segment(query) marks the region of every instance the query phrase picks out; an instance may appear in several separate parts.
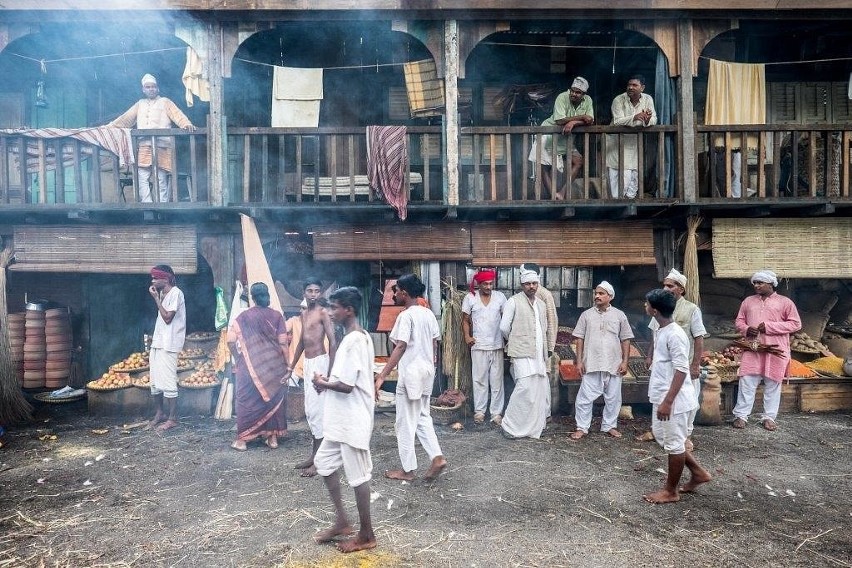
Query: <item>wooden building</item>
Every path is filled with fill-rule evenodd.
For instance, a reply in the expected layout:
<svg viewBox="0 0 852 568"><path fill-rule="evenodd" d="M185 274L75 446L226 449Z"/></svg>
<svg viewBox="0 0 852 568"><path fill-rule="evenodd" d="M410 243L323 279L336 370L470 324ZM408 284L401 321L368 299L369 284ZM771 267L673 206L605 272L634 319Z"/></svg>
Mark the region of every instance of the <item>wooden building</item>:
<svg viewBox="0 0 852 568"><path fill-rule="evenodd" d="M310 1L115 0L108 5L84 0L3 0L0 9L0 233L16 253L9 280L10 306L27 296L46 296L87 314L79 332L91 341L88 365L94 372L136 345L147 309L144 275L153 263L168 262L200 288L222 286L228 296L242 265L239 213L256 219L276 270L295 280L317 270L326 279L376 288L383 277L417 262L440 262L440 275L463 279L465 265L507 267L532 260L553 270L550 284L569 308L584 305L574 268L593 269L594 279L653 282L672 265L681 265L678 239L691 216L703 216L700 243L710 251L702 275L742 279L766 262L792 278L850 279L850 149L852 145L852 7L838 0L700 0L688 7L676 0L623 0L612 6L589 0L447 0L439 3L402 0ZM134 167L103 148L67 135L37 138L21 129L87 128L106 124L139 99L142 74L155 74L162 93L184 110L199 130L132 131L133 145L155 136L170 138L175 148L173 190L169 202L138 203ZM588 79L597 119L594 126L578 128L567 143L585 156L578 176L570 180L570 167L548 169L553 187L566 187L566 200L548 192L540 169L542 136L561 136L558 128L537 126L550 114L554 98L578 75ZM638 197L625 199L623 188L609 188L605 165L608 148L624 160L624 143L637 129L611 126L610 104L636 72L646 76L646 92L654 97L659 124L639 130ZM710 62L763 64L765 124L708 124ZM405 220L368 186L367 126L406 126ZM322 69L322 95L316 126L273 126L275 67ZM442 102L434 112L411 112L404 63L433 62ZM182 80L188 58L197 56L209 102L186 93ZM772 248L776 256L759 258L717 245L722 242ZM204 313L213 296L198 298L198 313ZM196 326L209 329L206 314Z"/></svg>

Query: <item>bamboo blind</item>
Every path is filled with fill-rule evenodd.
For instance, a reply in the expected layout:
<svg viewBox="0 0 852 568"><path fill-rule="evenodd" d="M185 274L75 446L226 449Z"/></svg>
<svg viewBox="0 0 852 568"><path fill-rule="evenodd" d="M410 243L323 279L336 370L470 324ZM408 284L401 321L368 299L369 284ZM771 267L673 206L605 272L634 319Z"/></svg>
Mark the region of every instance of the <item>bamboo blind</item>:
<svg viewBox="0 0 852 568"><path fill-rule="evenodd" d="M852 218L808 218L804 219L778 218L773 219L714 219L713 224L712 250L715 276L719 278L747 278L760 269L771 269L783 278L852 278Z"/></svg>
<svg viewBox="0 0 852 568"><path fill-rule="evenodd" d="M319 260L401 260L467 261L471 259L470 227L466 224L433 224L421 225L401 224L381 227L375 226L355 226L347 225L316 227L313 232L314 259Z"/></svg>
<svg viewBox="0 0 852 568"><path fill-rule="evenodd" d="M14 232L15 264L9 268L17 271L40 272L111 273L135 274L148 272L155 264L169 264L177 274L194 274L197 270L197 240L195 227L189 226L57 226L16 226Z"/></svg>
<svg viewBox="0 0 852 568"><path fill-rule="evenodd" d="M641 222L622 223L614 222L573 222L479 223L472 226L473 264L477 266L495 266L518 265L524 262L533 262L541 265L564 266L655 265L653 230L651 223Z"/></svg>

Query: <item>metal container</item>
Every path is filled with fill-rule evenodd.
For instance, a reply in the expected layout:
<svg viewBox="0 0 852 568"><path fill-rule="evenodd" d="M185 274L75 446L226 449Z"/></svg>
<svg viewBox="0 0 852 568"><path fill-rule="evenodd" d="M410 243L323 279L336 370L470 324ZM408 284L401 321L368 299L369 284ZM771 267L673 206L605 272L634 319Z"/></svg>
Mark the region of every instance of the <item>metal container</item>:
<svg viewBox="0 0 852 568"><path fill-rule="evenodd" d="M34 311L45 311L45 306L48 302L45 300L35 300L37 301L27 302L24 309Z"/></svg>

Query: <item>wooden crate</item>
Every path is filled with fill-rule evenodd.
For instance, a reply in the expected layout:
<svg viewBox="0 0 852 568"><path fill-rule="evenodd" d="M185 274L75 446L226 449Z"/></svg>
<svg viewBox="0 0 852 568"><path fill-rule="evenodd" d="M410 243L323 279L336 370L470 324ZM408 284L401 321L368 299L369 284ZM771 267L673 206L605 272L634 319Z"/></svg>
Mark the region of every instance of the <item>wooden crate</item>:
<svg viewBox="0 0 852 568"><path fill-rule="evenodd" d="M800 411L805 412L822 412L852 409L852 379L825 379L832 382L809 383L800 385Z"/></svg>

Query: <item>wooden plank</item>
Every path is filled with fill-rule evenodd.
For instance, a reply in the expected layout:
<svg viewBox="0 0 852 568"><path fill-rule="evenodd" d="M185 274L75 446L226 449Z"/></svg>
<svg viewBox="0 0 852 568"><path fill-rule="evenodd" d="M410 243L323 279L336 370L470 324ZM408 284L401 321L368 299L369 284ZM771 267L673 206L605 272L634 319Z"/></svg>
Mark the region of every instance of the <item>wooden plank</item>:
<svg viewBox="0 0 852 568"><path fill-rule="evenodd" d="M740 168L741 192L740 198L745 200L748 196L748 188L750 183L750 179L748 171L748 141L744 132L740 132L740 157L741 155Z"/></svg>
<svg viewBox="0 0 852 568"><path fill-rule="evenodd" d="M780 133L773 133L773 149L772 178L774 186L772 189L772 194L781 197L783 190L780 185L781 180L780 179L781 146L782 136Z"/></svg>
<svg viewBox="0 0 852 568"><path fill-rule="evenodd" d="M513 179L514 171L513 166L512 151L511 134L505 134L505 145L506 167L507 191L508 200L510 199L513 192Z"/></svg>
<svg viewBox="0 0 852 568"><path fill-rule="evenodd" d="M637 198L640 200L644 199L644 185L645 163L644 154L645 156L644 145L644 135L641 131L637 133L637 140L638 162L637 181L638 185Z"/></svg>
<svg viewBox="0 0 852 568"><path fill-rule="evenodd" d="M331 185L331 201L336 203L337 199L337 135L332 135L328 137L330 143ZM350 200L354 199L354 195L350 192ZM350 184L352 183L351 176L350 177Z"/></svg>
<svg viewBox="0 0 852 568"><path fill-rule="evenodd" d="M829 384L822 384L818 383L801 385L801 412L823 412L852 409L852 381Z"/></svg>
<svg viewBox="0 0 852 568"><path fill-rule="evenodd" d="M590 181L589 177L590 171L590 134L587 132L583 134L583 145L584 149L583 154L583 176L584 180L583 185L583 198L587 200L590 199ZM570 193L566 193L566 199L570 199Z"/></svg>
<svg viewBox="0 0 852 568"><path fill-rule="evenodd" d="M0 200L7 205L10 201L9 175L7 138L5 135L0 135Z"/></svg>
<svg viewBox="0 0 852 568"><path fill-rule="evenodd" d="M809 142L808 147L809 151L808 162L809 195L812 197L816 197L817 193L816 180L816 156L817 152L816 135L815 131L810 131L809 136Z"/></svg>
<svg viewBox="0 0 852 568"><path fill-rule="evenodd" d="M497 201L497 188L496 165L496 149L495 138L496 134L491 134L489 137L490 165L490 190L491 201Z"/></svg>
<svg viewBox="0 0 852 568"><path fill-rule="evenodd" d="M169 201L178 202L180 201L180 174L182 171L182 161L178 150L177 137L171 135L170 141L173 157L172 171L170 188Z"/></svg>
<svg viewBox="0 0 852 568"><path fill-rule="evenodd" d="M158 169L158 150L156 142L156 137L152 136L150 138L152 146L152 167L150 168L151 172L149 179L152 185L152 193L151 197L153 202L160 202L160 194Z"/></svg>
<svg viewBox="0 0 852 568"><path fill-rule="evenodd" d="M657 197L660 198L666 197L666 183L667 171L665 144L665 133L661 132L658 132L657 137L658 173L657 177L658 181L657 192ZM677 188L677 183L673 185Z"/></svg>
<svg viewBox="0 0 852 568"><path fill-rule="evenodd" d="M302 192L303 180L302 153L303 155L302 140L302 136L297 134L295 143L296 157L295 156L296 164L296 175L297 179L296 196L296 202L303 202L303 196ZM318 186L315 186L315 190L318 190Z"/></svg>
<svg viewBox="0 0 852 568"><path fill-rule="evenodd" d="M792 197L797 197L799 192L798 184L799 176L798 160L799 154L799 131L791 131L792 172L791 176L792 190Z"/></svg>
<svg viewBox="0 0 852 568"><path fill-rule="evenodd" d="M197 157L197 137L194 133L189 136L190 152L190 169L189 196L190 203L197 201L197 185L201 180L198 170Z"/></svg>
<svg viewBox="0 0 852 568"><path fill-rule="evenodd" d="M78 203L83 201L83 183L82 166L80 146L79 140L73 139L72 142L72 148L74 181L76 200ZM64 195L64 187L62 192Z"/></svg>
<svg viewBox="0 0 852 568"><path fill-rule="evenodd" d="M543 175L542 160L543 138L543 134L536 134L536 147L535 166L536 170L534 190L534 199L538 202L541 198L541 184L542 186L541 178ZM527 198L525 194L524 199Z"/></svg>
<svg viewBox="0 0 852 568"><path fill-rule="evenodd" d="M696 48L704 48L695 45L695 21L688 19L680 19L677 24L677 59L679 75L677 94L678 99L677 110L677 164L678 176L675 182L675 187L681 187L683 198L687 203L694 203L698 201L699 194L695 142L695 116L693 78L697 74L696 61L693 57Z"/></svg>
<svg viewBox="0 0 852 568"><path fill-rule="evenodd" d="M46 159L47 145L45 139L38 139L37 143L38 149L38 163L39 189L40 193L47 191L47 176ZM62 159L61 154L56 157L57 163L57 167L61 167ZM60 203L58 194L60 188L56 188L56 202Z"/></svg>
<svg viewBox="0 0 852 568"><path fill-rule="evenodd" d="M557 161L559 158L556 152L556 135L554 134L551 138L551 160L552 164L550 168L550 176L551 180L550 185L550 194L547 198L554 201L558 186L558 172Z"/></svg>
<svg viewBox="0 0 852 568"><path fill-rule="evenodd" d="M115 188L117 201L126 202L126 198L124 193L124 189L121 185L121 180L120 163L117 156L111 156L112 172L112 180ZM135 180L133 180L132 188L135 188Z"/></svg>
<svg viewBox="0 0 852 568"><path fill-rule="evenodd" d="M355 158L355 137L351 134L347 136L348 171L350 200L355 200L355 177L356 173Z"/></svg>
<svg viewBox="0 0 852 568"><path fill-rule="evenodd" d="M286 137L283 135L278 135L278 142L279 149L278 156L278 177L279 181L278 186L276 189L276 197L279 202L282 202L286 201L286 183Z"/></svg>
<svg viewBox="0 0 852 568"><path fill-rule="evenodd" d="M529 154L529 136L525 135L522 135L522 145L521 160L522 164L521 169L522 169L521 184L521 200L525 199L528 191L529 181L529 161L527 158ZM514 199L514 195L509 195L508 200L510 201Z"/></svg>
<svg viewBox="0 0 852 568"><path fill-rule="evenodd" d="M446 161L446 204L452 207L458 206L460 201L459 190L459 142L458 81L461 63L459 42L460 37L458 20L451 19L444 22L444 75L446 110L443 123L446 135L446 146L444 154Z"/></svg>
<svg viewBox="0 0 852 568"><path fill-rule="evenodd" d="M251 163L251 141L250 136L247 134L243 136L243 172L242 195L243 204L250 202L250 185Z"/></svg>
<svg viewBox="0 0 852 568"><path fill-rule="evenodd" d="M430 144L431 138L430 134L426 133L421 135L421 147L422 151L421 151L423 162L423 176L424 198L427 202L431 200L430 163Z"/></svg>
<svg viewBox="0 0 852 568"><path fill-rule="evenodd" d="M474 191L470 201L481 201L484 197L483 183L480 180L481 144L481 137L477 134L473 134L472 158L473 166L473 187Z"/></svg>
<svg viewBox="0 0 852 568"><path fill-rule="evenodd" d="M97 203L102 203L101 172L101 152L99 146L93 146L92 151L92 177L91 192L87 201Z"/></svg>
<svg viewBox="0 0 852 568"><path fill-rule="evenodd" d="M28 181L27 166L27 162L26 158L27 154L27 145L25 137L18 137L17 140L19 154L18 167L18 172L21 185L22 197L22 202L27 204ZM34 199L33 202L46 203L46 190L40 189L38 199Z"/></svg>
<svg viewBox="0 0 852 568"><path fill-rule="evenodd" d="M261 181L261 203L269 203L270 199L269 192L269 180L271 176L269 174L269 138L266 134L261 137L261 169L260 173Z"/></svg>
<svg viewBox="0 0 852 568"><path fill-rule="evenodd" d="M62 201L58 201L61 203L64 202L65 174L65 168L63 167L61 157L63 153L63 139L55 139L53 142L55 155L59 156L59 162L55 168L55 192L56 196L61 196ZM46 187L41 189L38 200L39 203L46 203Z"/></svg>
<svg viewBox="0 0 852 568"><path fill-rule="evenodd" d="M617 194L617 198L622 198L625 196L626 188L624 184L625 159L624 156L625 151L624 144L624 139L623 135L619 133L617 136L618 148L618 168L617 185L618 189Z"/></svg>
<svg viewBox="0 0 852 568"><path fill-rule="evenodd" d="M852 131L844 130L842 138L842 148L843 148L841 160L841 195L844 197L850 197L850 175L852 175L852 171L850 171L850 153L848 149L852 146Z"/></svg>
<svg viewBox="0 0 852 568"><path fill-rule="evenodd" d="M315 200L319 201L319 187L321 151L321 137L318 135L313 137L315 141L314 148L313 170L314 184L314 196ZM331 191L335 191L334 187Z"/></svg>
<svg viewBox="0 0 852 568"><path fill-rule="evenodd" d="M732 181L731 177L732 165L732 151L731 147L732 139L731 131L725 131L725 167L724 171L725 187L725 198L732 199Z"/></svg>

